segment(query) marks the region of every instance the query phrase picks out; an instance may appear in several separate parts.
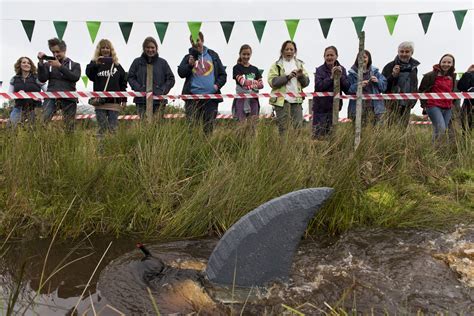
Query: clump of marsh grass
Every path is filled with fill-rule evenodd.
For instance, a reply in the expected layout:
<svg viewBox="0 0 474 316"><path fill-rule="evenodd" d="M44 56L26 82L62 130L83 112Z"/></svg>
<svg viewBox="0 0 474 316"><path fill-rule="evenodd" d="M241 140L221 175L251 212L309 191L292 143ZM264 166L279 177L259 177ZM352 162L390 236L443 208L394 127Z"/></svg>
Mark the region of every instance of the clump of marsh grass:
<svg viewBox="0 0 474 316"><path fill-rule="evenodd" d="M359 148L354 152L352 125L340 125L335 134L325 141L311 141L309 130L293 131L280 138L272 121L260 121L256 127L248 128L227 123L217 128L211 136L205 136L199 127L189 127L184 120L169 120L150 125L137 123L123 124L116 134L99 141L91 128L79 127L74 134L66 134L55 126L41 127L32 130L0 131L0 233L6 234L15 224L31 234L51 235L59 225L64 210L75 196L76 201L61 226L59 234L64 237L77 236L83 232L95 232L116 234L138 233L166 237L189 237L223 233L242 216L266 201L295 190L310 187L327 186L335 188L335 194L310 225L307 233L322 230L335 233L357 226L411 227L440 227L460 220L473 221L473 176L472 137L459 138L450 145L434 147L431 142L431 130L413 126L406 129L365 127Z"/></svg>

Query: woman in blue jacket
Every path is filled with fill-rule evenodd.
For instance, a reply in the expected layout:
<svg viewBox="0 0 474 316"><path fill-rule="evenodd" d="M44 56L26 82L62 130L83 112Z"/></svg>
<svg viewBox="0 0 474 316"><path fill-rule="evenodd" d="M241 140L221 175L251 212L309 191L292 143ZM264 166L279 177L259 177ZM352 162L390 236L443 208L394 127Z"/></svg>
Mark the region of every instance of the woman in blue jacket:
<svg viewBox="0 0 474 316"><path fill-rule="evenodd" d="M379 69L373 66L370 52L364 49L363 79L362 80L363 94L379 94L385 92L387 85L387 80L379 71ZM365 125L369 119L375 126L383 122L383 115L385 112L384 100L363 100L362 120ZM358 72L358 62L357 58L348 73L348 80L350 85L349 90L349 94L355 94L357 90ZM355 122L356 110L356 100L349 100L348 116Z"/></svg>

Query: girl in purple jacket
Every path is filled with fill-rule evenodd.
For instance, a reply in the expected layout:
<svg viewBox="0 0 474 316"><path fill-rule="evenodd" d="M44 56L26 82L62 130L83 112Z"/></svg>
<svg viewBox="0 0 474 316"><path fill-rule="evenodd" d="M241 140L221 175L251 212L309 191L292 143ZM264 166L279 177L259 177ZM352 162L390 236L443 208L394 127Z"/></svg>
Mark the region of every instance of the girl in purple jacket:
<svg viewBox="0 0 474 316"><path fill-rule="evenodd" d="M340 83L341 91L347 93L349 86L346 69L337 62L338 54L337 48L333 46L328 46L324 52L324 64L316 68L315 77L315 92L334 92L334 73L340 73ZM333 97L315 97L313 100L313 138L321 138L331 133L332 125ZM342 107L342 100L340 100L340 111Z"/></svg>

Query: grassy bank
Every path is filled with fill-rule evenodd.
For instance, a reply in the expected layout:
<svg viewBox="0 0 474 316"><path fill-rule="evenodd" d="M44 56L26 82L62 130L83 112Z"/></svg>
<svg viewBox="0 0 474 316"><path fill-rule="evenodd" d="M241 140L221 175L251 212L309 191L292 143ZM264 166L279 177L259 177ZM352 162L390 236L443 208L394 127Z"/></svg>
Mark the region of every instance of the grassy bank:
<svg viewBox="0 0 474 316"><path fill-rule="evenodd" d="M270 199L301 188L324 186L334 187L337 192L311 224L309 234L322 230L334 233L356 226L413 227L440 227L457 222L472 222L474 218L474 161L472 153L472 139L460 138L452 146L435 149L431 143L431 129L427 127L410 127L408 131L366 128L358 152L353 152L353 135L350 124L344 124L330 141L311 141L308 128L299 135L293 133L281 140L272 122L260 122L254 136L245 133L243 128L232 125L220 126L209 139L197 129L189 129L183 120L171 120L149 127L136 124L122 125L118 134L105 140L103 150L99 152L95 129L80 128L72 135L65 135L58 127L38 128L33 132L24 130L15 131L0 130L0 234L6 235L15 224L17 234L50 236L73 200L73 205L60 229L61 236L78 236L82 231L118 234L136 233L167 237L188 237L222 233L243 215Z"/></svg>

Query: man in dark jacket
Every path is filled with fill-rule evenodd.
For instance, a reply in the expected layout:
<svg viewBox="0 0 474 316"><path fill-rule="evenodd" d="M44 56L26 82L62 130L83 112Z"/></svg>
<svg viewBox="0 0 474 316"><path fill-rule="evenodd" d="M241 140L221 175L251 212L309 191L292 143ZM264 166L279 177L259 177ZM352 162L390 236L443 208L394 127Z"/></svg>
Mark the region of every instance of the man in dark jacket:
<svg viewBox="0 0 474 316"><path fill-rule="evenodd" d="M473 125L472 120L473 122L473 109L474 99L465 98L462 108L461 117L462 121L462 125L464 132L468 132L472 129ZM469 69L462 76L458 82L457 87L459 91L468 92L474 92L474 64L469 67Z"/></svg>
<svg viewBox="0 0 474 316"><path fill-rule="evenodd" d="M142 55L134 60L129 70L128 77L128 81L133 91L146 92L147 64L153 64L153 95L167 95L171 89L175 84L175 77L167 61L158 55L158 45L156 41L153 37L147 37L144 41L142 46L143 50ZM144 119L146 111L146 97L135 97L134 101L137 107L137 112L141 119ZM153 100L153 114L161 113L167 103L167 100Z"/></svg>
<svg viewBox="0 0 474 316"><path fill-rule="evenodd" d="M43 82L48 81L48 92L65 91L76 91L76 82L81 78L81 71L80 64L73 61L66 56L67 46L65 42L57 38L48 40L48 46L55 59L45 61L46 55L43 51L38 53L38 81ZM63 98L61 99L45 99L43 106L43 122L49 122L57 109L61 109L66 129L69 133L74 130L75 118L77 107L77 98Z"/></svg>
<svg viewBox="0 0 474 316"><path fill-rule="evenodd" d="M227 79L227 75L224 67L217 53L204 45L204 36L200 31L199 36L195 44L191 36L190 38L192 46L189 50L189 54L185 55L178 67L178 73L180 77L186 79L183 88L182 94L221 94L220 90L225 84ZM204 125L204 131L207 135L212 132L216 120L218 104L223 99L211 99L207 100L187 100L185 103L185 110L187 119L192 122L202 122Z"/></svg>
<svg viewBox="0 0 474 316"><path fill-rule="evenodd" d="M411 42L402 42L398 48L398 54L393 61L389 62L383 69L382 73L387 79L387 93L414 93L418 91L418 79L417 75L418 71L417 67L420 63L412 57L414 50L414 44ZM389 111L389 124L399 123L402 126L407 127L409 123L410 113L411 109L415 106L417 100L390 100L385 102L386 107Z"/></svg>

